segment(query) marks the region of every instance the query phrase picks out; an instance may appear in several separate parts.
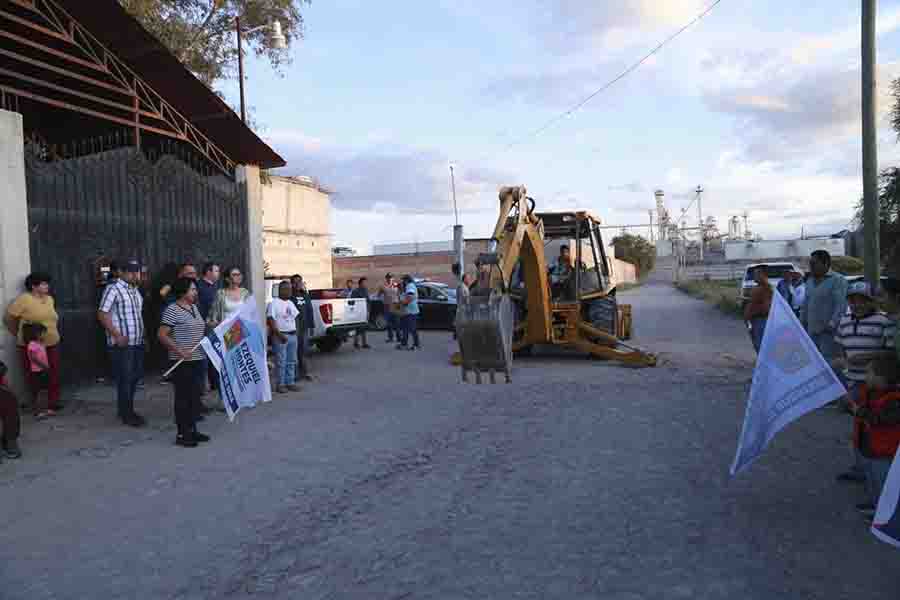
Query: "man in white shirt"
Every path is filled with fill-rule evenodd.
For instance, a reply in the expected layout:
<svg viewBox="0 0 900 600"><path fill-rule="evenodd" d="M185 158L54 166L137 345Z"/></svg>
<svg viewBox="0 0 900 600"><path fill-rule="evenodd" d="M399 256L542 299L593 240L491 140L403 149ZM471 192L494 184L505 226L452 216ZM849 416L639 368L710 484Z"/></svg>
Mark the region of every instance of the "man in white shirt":
<svg viewBox="0 0 900 600"><path fill-rule="evenodd" d="M282 281L279 286L279 297L272 300L269 304L267 311L267 322L271 335L273 351L274 351L277 388L276 393L295 392L300 390L296 383L297 357L298 340L296 328L297 318L300 313L297 308L291 300L292 288L291 283L287 281Z"/></svg>

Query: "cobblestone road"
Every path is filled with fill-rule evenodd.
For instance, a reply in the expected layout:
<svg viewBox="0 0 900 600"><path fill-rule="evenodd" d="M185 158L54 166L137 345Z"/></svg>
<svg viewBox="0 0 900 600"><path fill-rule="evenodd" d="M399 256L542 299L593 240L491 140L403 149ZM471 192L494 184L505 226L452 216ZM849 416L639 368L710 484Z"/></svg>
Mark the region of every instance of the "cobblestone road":
<svg viewBox="0 0 900 600"><path fill-rule="evenodd" d="M778 437L767 455L735 482L727 479L752 367L752 352L742 325L660 283L627 294L635 306L638 343L662 353L662 366L652 370L633 370L571 356L537 357L517 362L512 385L463 386L446 362L449 334L426 334L426 351L415 354L384 348L314 358L319 380L304 391L242 415L234 425L216 417L205 425L214 442L195 451L173 447L163 388L146 400L153 427L138 433L116 427L100 400L85 398L72 415L48 424L27 424L26 460L0 464L0 596L4 599L221 598L360 599L441 598L767 599L832 598L897 599L900 589L897 552L873 539L854 510L860 491L835 484L833 476L847 464L847 419L829 408L806 418Z"/></svg>

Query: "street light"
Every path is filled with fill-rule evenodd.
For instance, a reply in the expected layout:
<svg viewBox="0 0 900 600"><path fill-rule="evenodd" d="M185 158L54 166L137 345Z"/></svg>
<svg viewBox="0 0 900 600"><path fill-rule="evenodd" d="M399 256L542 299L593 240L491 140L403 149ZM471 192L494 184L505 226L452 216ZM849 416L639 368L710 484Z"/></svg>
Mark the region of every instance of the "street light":
<svg viewBox="0 0 900 600"><path fill-rule="evenodd" d="M242 32L240 17L235 17L238 53L241 120L246 124L244 81L244 73L242 43L242 37L265 29L270 29L271 33L269 38L273 48L281 50L287 48L287 40L283 33L280 21L276 20L269 24L255 27Z"/></svg>

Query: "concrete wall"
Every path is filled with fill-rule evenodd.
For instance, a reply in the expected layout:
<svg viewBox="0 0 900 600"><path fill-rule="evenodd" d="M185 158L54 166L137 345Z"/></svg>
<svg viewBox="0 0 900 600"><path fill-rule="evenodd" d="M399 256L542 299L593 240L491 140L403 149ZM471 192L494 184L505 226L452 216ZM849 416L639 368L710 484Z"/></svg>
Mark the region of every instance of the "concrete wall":
<svg viewBox="0 0 900 600"><path fill-rule="evenodd" d="M270 176L270 181L262 185L263 223L263 252L265 261L269 264L268 275L273 276L289 276L295 273L301 274L311 288L329 288L332 280L331 241L330 222L331 208L329 195L310 179Z"/></svg>
<svg viewBox="0 0 900 600"><path fill-rule="evenodd" d="M819 239L776 241L762 241L758 242L734 241L725 243L725 258L730 261L747 260L769 260L779 258L802 257L808 257L813 251L821 249L827 250L833 256L845 256L845 240L841 237L831 239Z"/></svg>
<svg viewBox="0 0 900 600"><path fill-rule="evenodd" d="M23 126L21 114L0 110L0 204L3 208L3 214L0 220L0 308L4 312L9 304L22 292L22 284L31 267L30 259L26 191ZM9 368L10 382L14 390L21 395L25 389L23 375L18 363L15 338L2 326L0 333L0 358Z"/></svg>
<svg viewBox="0 0 900 600"><path fill-rule="evenodd" d="M249 273L245 274L245 283L254 295L260 320L263 325L265 321L266 296L265 291L265 276L262 239L262 187L260 179L260 169L256 166L239 166L236 171L236 178L246 196L248 213Z"/></svg>

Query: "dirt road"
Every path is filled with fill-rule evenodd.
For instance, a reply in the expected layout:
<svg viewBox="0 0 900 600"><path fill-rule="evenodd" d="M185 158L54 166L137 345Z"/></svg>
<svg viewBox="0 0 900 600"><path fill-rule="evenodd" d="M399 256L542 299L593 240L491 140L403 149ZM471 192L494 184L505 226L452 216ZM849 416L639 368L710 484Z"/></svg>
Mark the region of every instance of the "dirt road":
<svg viewBox="0 0 900 600"><path fill-rule="evenodd" d="M698 599L897 598L900 585L896 551L872 539L853 507L862 493L834 483L834 475L847 464L847 418L830 409L811 415L781 435L765 457L735 482L728 479L754 356L741 324L663 284L650 284L627 294L635 306L637 342L662 354L661 367L639 371L566 355L517 361L512 385L463 386L447 361L449 334L429 333L423 353L395 352L373 334L375 350L314 357L318 381L296 396L282 396L229 424L219 417L205 424L214 442L194 451L174 447L164 402L151 411L153 428L138 433L120 428L94 402L91 413L60 421L56 431L43 424L28 426L25 462L0 464L0 597L5 599L84 598L509 598Z"/></svg>

